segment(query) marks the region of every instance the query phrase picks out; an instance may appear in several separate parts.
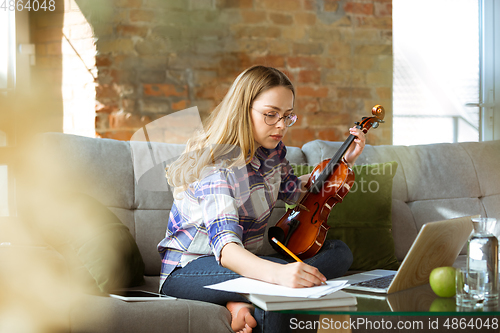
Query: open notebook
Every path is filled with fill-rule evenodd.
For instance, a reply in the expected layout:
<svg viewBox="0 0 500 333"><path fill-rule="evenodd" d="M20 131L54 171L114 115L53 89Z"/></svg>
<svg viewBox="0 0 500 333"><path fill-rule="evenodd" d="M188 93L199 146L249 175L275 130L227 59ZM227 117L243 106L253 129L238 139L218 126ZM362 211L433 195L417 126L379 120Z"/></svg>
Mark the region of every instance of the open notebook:
<svg viewBox="0 0 500 333"><path fill-rule="evenodd" d="M328 281L323 285L306 288L292 288L269 283L244 277L238 278L211 285L205 286L206 288L239 293L248 298L252 303L261 308L269 311L278 310L307 309L329 307L348 307L356 305L356 297L340 290L345 287L346 280Z"/></svg>

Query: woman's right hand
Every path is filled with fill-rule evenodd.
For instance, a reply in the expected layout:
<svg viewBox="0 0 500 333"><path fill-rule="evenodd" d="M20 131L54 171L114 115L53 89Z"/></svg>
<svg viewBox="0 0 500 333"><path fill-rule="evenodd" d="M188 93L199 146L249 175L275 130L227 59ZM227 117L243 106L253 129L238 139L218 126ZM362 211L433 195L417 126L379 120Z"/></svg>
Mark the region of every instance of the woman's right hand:
<svg viewBox="0 0 500 333"><path fill-rule="evenodd" d="M277 266L276 279L275 283L281 285L294 288L298 288L311 287L319 285L326 281L326 277L315 267L309 265L302 262L296 262Z"/></svg>

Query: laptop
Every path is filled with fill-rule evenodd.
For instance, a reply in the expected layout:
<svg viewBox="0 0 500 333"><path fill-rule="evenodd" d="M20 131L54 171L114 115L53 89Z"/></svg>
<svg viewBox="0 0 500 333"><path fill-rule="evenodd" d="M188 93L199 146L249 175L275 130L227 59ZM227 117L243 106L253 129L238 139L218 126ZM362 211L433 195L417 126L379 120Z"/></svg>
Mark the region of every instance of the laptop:
<svg viewBox="0 0 500 333"><path fill-rule="evenodd" d="M473 227L471 219L480 216L476 215L434 222L427 223L423 225L405 258L397 271L379 269L337 278L332 280L347 280L350 286L343 288L345 289L376 293L389 294L429 283L429 278L431 271L435 268L445 266L452 266L472 231Z"/></svg>

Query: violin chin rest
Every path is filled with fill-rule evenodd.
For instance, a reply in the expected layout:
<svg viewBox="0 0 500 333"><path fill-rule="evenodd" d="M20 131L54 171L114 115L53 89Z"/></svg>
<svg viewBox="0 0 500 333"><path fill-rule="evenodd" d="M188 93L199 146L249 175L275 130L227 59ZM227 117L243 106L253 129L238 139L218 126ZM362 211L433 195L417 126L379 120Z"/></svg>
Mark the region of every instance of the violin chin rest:
<svg viewBox="0 0 500 333"><path fill-rule="evenodd" d="M279 227L273 226L275 227L270 227L268 231L268 239L270 244L275 251L279 253L283 253L283 250L273 241L272 240L273 236L275 238L282 243L284 243L285 239L285 233L283 229Z"/></svg>

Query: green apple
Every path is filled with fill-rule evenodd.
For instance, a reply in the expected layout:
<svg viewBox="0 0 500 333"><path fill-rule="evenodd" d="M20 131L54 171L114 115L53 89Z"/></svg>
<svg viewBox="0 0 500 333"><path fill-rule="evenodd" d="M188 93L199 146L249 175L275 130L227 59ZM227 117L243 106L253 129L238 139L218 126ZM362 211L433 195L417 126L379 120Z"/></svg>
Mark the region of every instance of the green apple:
<svg viewBox="0 0 500 333"><path fill-rule="evenodd" d="M433 269L430 275L429 280L430 285L435 294L441 297L451 297L455 296L456 292L455 285L455 267L445 266L447 267L440 267Z"/></svg>

